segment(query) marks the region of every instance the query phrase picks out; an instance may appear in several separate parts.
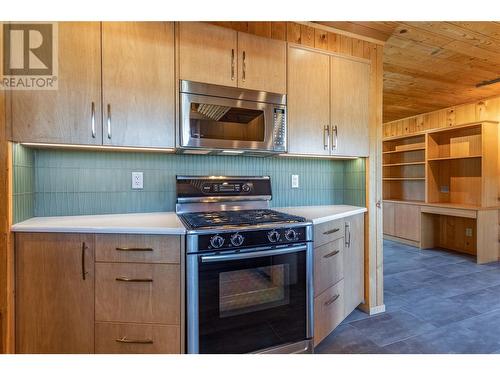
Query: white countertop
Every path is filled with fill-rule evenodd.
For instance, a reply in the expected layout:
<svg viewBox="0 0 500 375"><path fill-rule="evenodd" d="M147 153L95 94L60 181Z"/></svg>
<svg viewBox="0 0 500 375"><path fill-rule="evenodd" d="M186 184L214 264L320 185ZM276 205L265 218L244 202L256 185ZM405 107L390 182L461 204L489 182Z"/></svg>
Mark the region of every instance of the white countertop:
<svg viewBox="0 0 500 375"><path fill-rule="evenodd" d="M301 216L313 222L313 224L318 224L342 218L362 213L367 212L367 208L347 205L324 205L322 206L303 206L280 208L276 208L276 210L293 215Z"/></svg>
<svg viewBox="0 0 500 375"><path fill-rule="evenodd" d="M106 215L65 216L53 217L35 217L12 226L12 232L48 232L71 233L105 233L128 234L167 234L180 235L185 234L186 230L182 223L174 212L161 212L157 213L120 214ZM290 214L304 217L317 224L365 212L367 208L347 205L330 205L326 206L307 206L276 208L272 209Z"/></svg>
<svg viewBox="0 0 500 375"><path fill-rule="evenodd" d="M174 212L160 213L117 214L105 215L69 216L51 217L38 217L32 218L12 226L12 231L17 232L53 232L76 233L112 233L135 234L169 234L180 235L185 234L186 230L182 223Z"/></svg>

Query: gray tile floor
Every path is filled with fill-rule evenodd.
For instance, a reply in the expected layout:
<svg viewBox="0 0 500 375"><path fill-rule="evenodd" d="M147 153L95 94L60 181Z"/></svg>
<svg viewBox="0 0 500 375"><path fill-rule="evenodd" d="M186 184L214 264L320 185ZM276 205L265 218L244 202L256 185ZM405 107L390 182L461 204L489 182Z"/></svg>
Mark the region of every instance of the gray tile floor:
<svg viewBox="0 0 500 375"><path fill-rule="evenodd" d="M316 353L458 353L500 353L500 262L483 265L477 265L472 257L442 250L423 250L389 241L384 241L384 280L386 312L370 317L357 309L315 349Z"/></svg>

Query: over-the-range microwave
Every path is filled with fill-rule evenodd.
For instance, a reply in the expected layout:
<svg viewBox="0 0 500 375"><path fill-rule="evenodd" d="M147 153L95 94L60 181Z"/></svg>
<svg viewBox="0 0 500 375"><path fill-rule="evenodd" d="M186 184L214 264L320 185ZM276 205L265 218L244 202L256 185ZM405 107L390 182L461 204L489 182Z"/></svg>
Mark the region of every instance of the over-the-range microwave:
<svg viewBox="0 0 500 375"><path fill-rule="evenodd" d="M287 128L286 95L181 80L180 85L180 108L179 151L197 150L201 153L223 152L232 153L283 153L287 151Z"/></svg>

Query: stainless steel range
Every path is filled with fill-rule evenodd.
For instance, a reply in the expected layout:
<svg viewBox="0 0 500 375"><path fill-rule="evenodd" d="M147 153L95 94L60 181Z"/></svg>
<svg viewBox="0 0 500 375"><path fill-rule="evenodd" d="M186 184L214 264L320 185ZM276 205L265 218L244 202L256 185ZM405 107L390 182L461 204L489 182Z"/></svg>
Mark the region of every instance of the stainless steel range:
<svg viewBox="0 0 500 375"><path fill-rule="evenodd" d="M313 320L313 265L312 224L303 218L282 213L269 209L271 197L271 182L269 177L195 177L177 176L177 213L187 228L186 246L187 353L289 353L312 352Z"/></svg>

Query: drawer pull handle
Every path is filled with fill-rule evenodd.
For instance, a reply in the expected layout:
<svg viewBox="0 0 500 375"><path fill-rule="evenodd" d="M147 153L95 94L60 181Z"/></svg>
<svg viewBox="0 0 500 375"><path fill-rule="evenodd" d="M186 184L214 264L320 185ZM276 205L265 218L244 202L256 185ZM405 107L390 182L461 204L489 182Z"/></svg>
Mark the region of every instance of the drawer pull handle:
<svg viewBox="0 0 500 375"><path fill-rule="evenodd" d="M119 251L154 251L154 249L152 248L138 248L130 247L132 248L124 247L117 247L116 250Z"/></svg>
<svg viewBox="0 0 500 375"><path fill-rule="evenodd" d="M118 281L127 282L153 282L153 279L151 278L132 278L122 277L118 277L114 280Z"/></svg>
<svg viewBox="0 0 500 375"><path fill-rule="evenodd" d="M336 250L323 256L323 258L328 258L332 257L336 255L340 252L340 250Z"/></svg>
<svg viewBox="0 0 500 375"><path fill-rule="evenodd" d="M327 235L335 233L341 230L339 229L341 228L336 228L329 230L325 232L323 232L323 235Z"/></svg>
<svg viewBox="0 0 500 375"><path fill-rule="evenodd" d="M140 340L128 339L125 337L122 338L114 340L119 343L132 344L152 344L155 342L151 339Z"/></svg>
<svg viewBox="0 0 500 375"><path fill-rule="evenodd" d="M334 296L329 300L324 303L325 306L328 306L335 302L340 296L340 294L337 294Z"/></svg>

